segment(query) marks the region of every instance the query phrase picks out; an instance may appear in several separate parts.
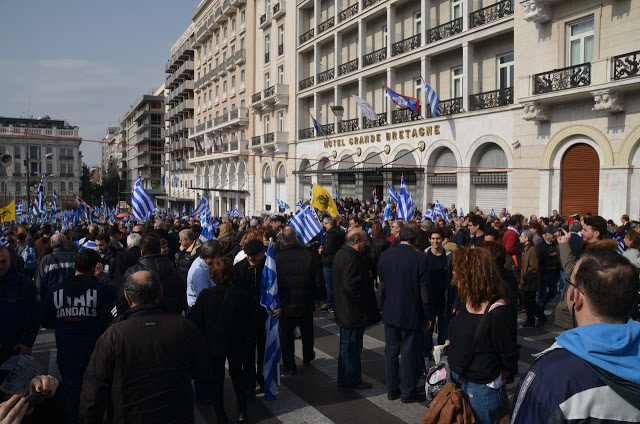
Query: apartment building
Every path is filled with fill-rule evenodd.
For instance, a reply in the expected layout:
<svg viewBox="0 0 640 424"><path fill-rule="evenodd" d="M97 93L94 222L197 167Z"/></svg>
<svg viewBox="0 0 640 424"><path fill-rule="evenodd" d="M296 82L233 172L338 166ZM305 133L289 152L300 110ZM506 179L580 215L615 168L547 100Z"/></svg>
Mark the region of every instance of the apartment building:
<svg viewBox="0 0 640 424"><path fill-rule="evenodd" d="M35 198L41 175L45 173L44 190L48 205L52 200L53 191L57 191L59 208L74 204L73 192L79 192L82 165L82 155L79 149L82 140L79 136L79 129L65 121L52 119L48 115L37 119L24 118L0 117L0 157L10 155L13 161L9 167L0 166L0 197L5 205L12 200L20 201L28 199L28 190L32 201Z"/></svg>
<svg viewBox="0 0 640 424"><path fill-rule="evenodd" d="M512 196L514 207L548 216L555 209L565 215L588 212L598 213L617 222L622 214L627 213L636 219L640 214L640 170L640 5L639 1L562 1L544 2L528 0L516 9L516 66L517 98L521 105L514 117L514 136L521 146L512 159L515 167Z"/></svg>
<svg viewBox="0 0 640 424"><path fill-rule="evenodd" d="M164 120L165 112L164 101L165 97L164 93L165 89L164 85L152 92L143 96L135 101L133 107L125 114L120 123L122 136L118 144L121 149L120 158L120 175L124 180L121 192L126 196L126 201L130 202L131 194L138 176L142 177L141 181L147 191L156 198L157 205L161 208L166 208L166 202L164 198L165 189L162 183L165 144L164 131L165 125Z"/></svg>
<svg viewBox="0 0 640 424"><path fill-rule="evenodd" d="M116 140L116 136L119 131L119 127L108 127L105 136L101 141L101 156L100 167L104 173L108 173L113 168L117 168L117 160L118 146Z"/></svg>
<svg viewBox="0 0 640 424"><path fill-rule="evenodd" d="M170 53L170 58L166 63L165 71L168 75L165 82L165 165L164 170L167 207L169 211L181 211L184 205L188 211L193 207L193 202L195 197L194 184L194 170L188 161L193 148L193 143L189 142L189 131L194 125L194 72L195 68L194 59L195 24L191 24L172 47Z"/></svg>
<svg viewBox="0 0 640 424"><path fill-rule="evenodd" d="M249 108L254 87L254 48L256 40L256 10L254 1L238 0L202 0L192 16L195 37L193 42L195 75L194 92L194 125L189 132L189 137L196 149L191 154L189 161L195 172L195 202L203 195L207 196L214 215L221 215L237 206L242 214L254 207L250 202L253 184L254 160L248 153L249 140L253 136L254 126L250 118Z"/></svg>

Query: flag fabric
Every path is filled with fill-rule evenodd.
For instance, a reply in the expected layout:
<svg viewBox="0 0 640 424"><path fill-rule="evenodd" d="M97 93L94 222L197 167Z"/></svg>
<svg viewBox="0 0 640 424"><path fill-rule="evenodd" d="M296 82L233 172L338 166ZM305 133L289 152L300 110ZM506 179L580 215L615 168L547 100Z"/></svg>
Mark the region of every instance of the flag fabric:
<svg viewBox="0 0 640 424"><path fill-rule="evenodd" d="M447 218L445 212L444 214L444 209L443 207L437 199L433 210L434 218L436 217L440 217L444 220L448 219Z"/></svg>
<svg viewBox="0 0 640 424"><path fill-rule="evenodd" d="M312 184L312 190L311 205L317 209L323 212L328 212L333 217L338 215L338 211L337 206L334 200L329 192L318 184Z"/></svg>
<svg viewBox="0 0 640 424"><path fill-rule="evenodd" d="M235 205L234 209L231 210L231 216L234 217L239 217L239 212L238 207L239 206Z"/></svg>
<svg viewBox="0 0 640 424"><path fill-rule="evenodd" d="M164 188L166 185L166 176L164 175L162 175L161 179L161 183Z"/></svg>
<svg viewBox="0 0 640 424"><path fill-rule="evenodd" d="M139 221L150 218L149 217L158 209L153 199L145 189L141 182L141 177L138 177L135 184L131 200L132 211L135 218Z"/></svg>
<svg viewBox="0 0 640 424"><path fill-rule="evenodd" d="M419 115L420 111L420 100L414 97L407 96L399 93L393 90L385 84L383 84L383 87L389 97L396 107L402 109L411 110L415 115Z"/></svg>
<svg viewBox="0 0 640 424"><path fill-rule="evenodd" d="M199 221L201 226L201 233L199 237L199 241L203 242L207 240L215 239L214 230L212 223L212 217L210 211L205 211L200 217Z"/></svg>
<svg viewBox="0 0 640 424"><path fill-rule="evenodd" d="M205 149L207 150L211 149L211 148L213 144L211 139L210 139L206 133L204 135L204 141Z"/></svg>
<svg viewBox="0 0 640 424"><path fill-rule="evenodd" d="M378 118L377 114L373 108L367 101L360 97L356 95L352 95L362 112L363 116L364 116L370 120L377 120Z"/></svg>
<svg viewBox="0 0 640 424"><path fill-rule="evenodd" d="M99 213L98 213L95 209L90 212L90 222L96 224L100 225L104 225L105 224L105 220L103 215Z"/></svg>
<svg viewBox="0 0 640 424"><path fill-rule="evenodd" d="M429 219L430 221L434 221L434 212L430 204L427 209L423 215L422 219Z"/></svg>
<svg viewBox="0 0 640 424"><path fill-rule="evenodd" d="M390 200L397 204L399 203L399 196L398 194L388 182L387 184L389 192Z"/></svg>
<svg viewBox="0 0 640 424"><path fill-rule="evenodd" d="M313 199L313 188L314 184L312 182L310 185L310 200Z"/></svg>
<svg viewBox="0 0 640 424"><path fill-rule="evenodd" d="M432 115L432 117L436 117L440 115L440 111L439 106L440 100L435 90L427 83L424 84L425 89L425 93L428 104L429 103Z"/></svg>
<svg viewBox="0 0 640 424"><path fill-rule="evenodd" d="M407 221L414 217L415 213L414 208L414 204L413 200L411 196L408 192L405 183L403 176L401 180L401 185L398 204L397 209L397 217L402 220Z"/></svg>
<svg viewBox="0 0 640 424"><path fill-rule="evenodd" d="M15 201L11 201L6 207L0 208L0 222L5 223L3 222L8 222L16 220L16 214Z"/></svg>
<svg viewBox="0 0 640 424"><path fill-rule="evenodd" d="M337 205L338 202L339 204L339 189L338 184L335 184L334 187L334 199Z"/></svg>
<svg viewBox="0 0 640 424"><path fill-rule="evenodd" d="M460 208L458 212L458 216L460 217L464 217L464 213L462 208Z"/></svg>
<svg viewBox="0 0 640 424"><path fill-rule="evenodd" d="M86 239L83 239L79 241L80 246L79 247L79 251L82 251L87 249L91 249L97 251L98 251L98 249L95 241L87 240L89 241L83 241Z"/></svg>
<svg viewBox="0 0 640 424"><path fill-rule="evenodd" d="M379 199L377 198L377 194L375 190L375 188L372 193L373 195L373 200L375 205L378 206L380 205Z"/></svg>
<svg viewBox="0 0 640 424"><path fill-rule="evenodd" d="M175 188L178 187L179 179L179 177L173 174L171 182L171 186Z"/></svg>
<svg viewBox="0 0 640 424"><path fill-rule="evenodd" d="M312 123L313 121L313 126L315 130L317 136L324 135L322 132L316 119L311 115Z"/></svg>
<svg viewBox="0 0 640 424"><path fill-rule="evenodd" d="M51 211L52 216L56 216L55 215L57 212L57 194L55 190L53 190L52 202Z"/></svg>
<svg viewBox="0 0 640 424"><path fill-rule="evenodd" d="M492 207L490 215L492 219L495 219L496 217L496 215L494 210Z"/></svg>
<svg viewBox="0 0 640 424"><path fill-rule="evenodd" d="M9 247L11 246L4 236L0 232L0 246Z"/></svg>
<svg viewBox="0 0 640 424"><path fill-rule="evenodd" d="M21 202L15 205L15 209L16 219L21 218L22 216L23 207L22 200Z"/></svg>
<svg viewBox="0 0 640 424"><path fill-rule="evenodd" d="M72 192L73 195L78 204L78 206L84 209L89 210L93 208L85 201L76 194L74 193L76 192Z"/></svg>
<svg viewBox="0 0 640 424"><path fill-rule="evenodd" d="M285 210L290 209L290 206L284 201L276 198L276 202L278 206L281 210Z"/></svg>
<svg viewBox="0 0 640 424"><path fill-rule="evenodd" d="M201 152L202 150L200 143L197 138L194 138L194 144L196 153L197 152Z"/></svg>
<svg viewBox="0 0 640 424"><path fill-rule="evenodd" d="M279 365L281 357L281 351L279 321L273 317L274 312L282 307L278 294L277 272L276 268L273 241L270 241L267 250L265 264L263 270L261 285L260 303L265 308L268 315L265 326L266 336L263 369L264 386L266 399L275 400L280 382L280 378Z"/></svg>
<svg viewBox="0 0 640 424"><path fill-rule="evenodd" d="M35 210L34 215L40 215L45 205L44 192L44 187L43 183L44 183L45 174L44 171L41 175L41 177L40 182L38 187L37 192L35 203Z"/></svg>
<svg viewBox="0 0 640 424"><path fill-rule="evenodd" d="M186 213L186 204L183 204L182 211L182 212L183 217ZM177 216L177 211L176 214Z"/></svg>
<svg viewBox="0 0 640 424"><path fill-rule="evenodd" d="M618 243L617 252L621 254L626 250L626 246L625 246L623 238L618 235L619 234L614 234L612 237L612 239L616 241Z"/></svg>
<svg viewBox="0 0 640 424"><path fill-rule="evenodd" d="M311 241L316 235L322 231L322 226L312 208L303 204L296 212L289 222L289 223L294 229L298 235L303 245L305 245Z"/></svg>
<svg viewBox="0 0 640 424"><path fill-rule="evenodd" d="M205 196L203 196L196 207L191 213L189 216L195 216L195 215L204 213L207 210L211 211L210 210L209 204Z"/></svg>
<svg viewBox="0 0 640 424"><path fill-rule="evenodd" d="M392 216L390 204L391 204L391 200L389 199L387 202L385 207L383 216L382 221L389 221L393 219Z"/></svg>

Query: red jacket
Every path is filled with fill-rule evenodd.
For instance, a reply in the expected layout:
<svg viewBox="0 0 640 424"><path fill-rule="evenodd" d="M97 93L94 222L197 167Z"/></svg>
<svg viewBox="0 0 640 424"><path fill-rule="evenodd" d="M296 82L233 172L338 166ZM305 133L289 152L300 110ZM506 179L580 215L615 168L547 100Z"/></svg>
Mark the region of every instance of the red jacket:
<svg viewBox="0 0 640 424"><path fill-rule="evenodd" d="M503 235L503 243L506 249L508 254L512 255L516 255L520 252L518 246L517 248L516 243L519 239L519 234L515 231L511 229L507 229Z"/></svg>

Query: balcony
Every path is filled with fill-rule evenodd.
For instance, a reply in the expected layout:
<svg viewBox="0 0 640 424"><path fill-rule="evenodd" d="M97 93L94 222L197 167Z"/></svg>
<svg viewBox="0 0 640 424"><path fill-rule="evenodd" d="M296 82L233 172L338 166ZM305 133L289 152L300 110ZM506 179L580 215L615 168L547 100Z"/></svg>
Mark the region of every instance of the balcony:
<svg viewBox="0 0 640 424"><path fill-rule="evenodd" d="M459 97L448 100L442 101L439 103L440 115L443 116L447 116L460 113L462 109L463 103L463 97Z"/></svg>
<svg viewBox="0 0 640 424"><path fill-rule="evenodd" d="M353 119L340 121L339 124L340 131L341 133L346 132L350 132L359 130L359 121L358 117Z"/></svg>
<svg viewBox="0 0 640 424"><path fill-rule="evenodd" d="M448 38L462 32L463 26L462 18L456 19L436 27L427 30L427 38L426 43L428 44Z"/></svg>
<svg viewBox="0 0 640 424"><path fill-rule="evenodd" d="M222 71L224 67L223 64L221 64L217 66L211 71L212 73L212 80L215 81L219 80L221 76L221 71Z"/></svg>
<svg viewBox="0 0 640 424"><path fill-rule="evenodd" d="M241 6L241 5L246 4L246 0L231 0L231 6L238 8L242 7Z"/></svg>
<svg viewBox="0 0 640 424"><path fill-rule="evenodd" d="M362 10L366 10L365 9L374 5L383 0L362 0Z"/></svg>
<svg viewBox="0 0 640 424"><path fill-rule="evenodd" d="M255 136L251 138L251 147L260 146L261 142L261 136Z"/></svg>
<svg viewBox="0 0 640 424"><path fill-rule="evenodd" d="M319 125L320 132L320 136L321 135L325 136L335 134L335 128L334 124L326 124L324 125Z"/></svg>
<svg viewBox="0 0 640 424"><path fill-rule="evenodd" d="M350 61L340 65L339 64L338 71L339 76L345 75L352 72L357 70L358 68L358 59L355 59Z"/></svg>
<svg viewBox="0 0 640 424"><path fill-rule="evenodd" d="M246 30L246 21L241 21L238 27L238 35L242 35Z"/></svg>
<svg viewBox="0 0 640 424"><path fill-rule="evenodd" d="M421 34L418 34L398 42L392 44L392 56L399 55L410 51L419 48L421 44Z"/></svg>
<svg viewBox="0 0 640 424"><path fill-rule="evenodd" d="M514 5L513 0L504 0L470 13L469 18L469 27L474 28L496 21L506 16L514 15Z"/></svg>
<svg viewBox="0 0 640 424"><path fill-rule="evenodd" d="M387 59L387 49L388 48L384 47L371 53L365 55L362 59L363 64L361 65L364 67L380 62Z"/></svg>
<svg viewBox="0 0 640 424"><path fill-rule="evenodd" d="M314 28L311 28L310 30L302 34L299 38L299 44L303 44L310 40L314 37Z"/></svg>
<svg viewBox="0 0 640 424"><path fill-rule="evenodd" d="M300 90L304 90L314 85L314 76L310 76L310 77L304 79L299 82L299 88Z"/></svg>
<svg viewBox="0 0 640 424"><path fill-rule="evenodd" d="M374 120L371 120L365 117L363 119L363 129L365 129L379 127L387 125L387 114L388 113L385 112L377 114L378 118Z"/></svg>
<svg viewBox="0 0 640 424"><path fill-rule="evenodd" d="M471 111L480 110L510 105L513 104L513 89L509 87L507 88L481 93L471 95L469 101Z"/></svg>
<svg viewBox="0 0 640 424"><path fill-rule="evenodd" d="M221 24L226 20L226 16L222 13L222 10L219 6L215 11L214 18L215 16L215 22L219 24Z"/></svg>
<svg viewBox="0 0 640 424"><path fill-rule="evenodd" d="M242 50L237 51L234 56L234 63L237 65L241 65L241 64L246 62L246 50L244 49L240 49Z"/></svg>
<svg viewBox="0 0 640 424"><path fill-rule="evenodd" d="M252 96L252 105L251 103L252 113L259 113L263 111L269 111L287 106L289 103L289 89L287 84L276 84L276 85L269 87L262 92L256 93Z"/></svg>
<svg viewBox="0 0 640 424"><path fill-rule="evenodd" d="M267 12L260 16L259 21L259 29L264 29L271 25L271 21L270 16L271 14L269 10L268 12Z"/></svg>
<svg viewBox="0 0 640 424"><path fill-rule="evenodd" d="M262 153L279 153L288 152L288 132L278 131L276 132L268 133L263 136L262 143Z"/></svg>
<svg viewBox="0 0 640 424"><path fill-rule="evenodd" d="M273 5L272 10L272 19L278 19L285 14L286 10L285 5L286 7L286 4L284 0L280 0L277 4Z"/></svg>
<svg viewBox="0 0 640 424"><path fill-rule="evenodd" d="M591 84L591 63L576 65L534 75L534 94L541 94L579 87L588 86Z"/></svg>
<svg viewBox="0 0 640 424"><path fill-rule="evenodd" d="M396 110L392 111L392 124L395 124L416 121L423 119L419 114L414 114L411 110L405 109Z"/></svg>
<svg viewBox="0 0 640 424"><path fill-rule="evenodd" d="M246 89L246 85L244 81L242 81L238 84L238 88L237 93L239 94L243 93Z"/></svg>
<svg viewBox="0 0 640 424"><path fill-rule="evenodd" d="M235 63L235 57L229 57L225 62L224 64L225 70L230 71L236 66Z"/></svg>
<svg viewBox="0 0 640 424"><path fill-rule="evenodd" d="M229 16L235 12L235 8L233 7L231 7L231 3L230 0L224 0L222 4L222 13L223 13L228 16Z"/></svg>
<svg viewBox="0 0 640 424"><path fill-rule="evenodd" d="M335 68L332 68L320 73L318 73L317 78L318 84L320 84L328 81L334 78L335 76Z"/></svg>
<svg viewBox="0 0 640 424"><path fill-rule="evenodd" d="M333 27L335 24L335 16L334 18L333 16L321 23L317 26L317 34L319 35Z"/></svg>
<svg viewBox="0 0 640 424"><path fill-rule="evenodd" d="M624 54L613 57L613 80L620 80L632 77L640 76L640 50L633 52Z"/></svg>
<svg viewBox="0 0 640 424"><path fill-rule="evenodd" d="M174 84L174 83L178 83L184 79L184 78L188 78L192 76L194 68L194 64L192 60L190 60L182 63L178 69L171 75L166 79L165 86L168 88Z"/></svg>
<svg viewBox="0 0 640 424"><path fill-rule="evenodd" d="M358 13L359 8L358 7L358 3L356 3L351 6L343 10L338 13L338 23L345 21L354 16Z"/></svg>
<svg viewBox="0 0 640 424"><path fill-rule="evenodd" d="M304 139L313 138L315 135L315 131L313 127L310 128L300 129L298 138L301 140Z"/></svg>

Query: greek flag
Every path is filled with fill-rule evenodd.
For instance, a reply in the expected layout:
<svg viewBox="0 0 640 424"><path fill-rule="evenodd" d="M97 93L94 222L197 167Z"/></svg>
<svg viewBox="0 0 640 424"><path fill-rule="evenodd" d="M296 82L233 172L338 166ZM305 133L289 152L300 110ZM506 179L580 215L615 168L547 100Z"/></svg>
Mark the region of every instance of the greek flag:
<svg viewBox="0 0 640 424"><path fill-rule="evenodd" d="M405 183L403 176L401 180L401 185L397 208L397 217L402 220L407 221L414 217L415 213L414 208L415 205L411 196L408 192Z"/></svg>
<svg viewBox="0 0 640 424"><path fill-rule="evenodd" d="M100 225L104 225L105 224L105 220L102 214L99 214L95 209L90 212L90 222L96 224Z"/></svg>
<svg viewBox="0 0 640 424"><path fill-rule="evenodd" d="M231 216L235 217L239 217L239 212L237 204L231 212Z"/></svg>
<svg viewBox="0 0 640 424"><path fill-rule="evenodd" d="M378 200L377 195L375 190L374 188L372 195L373 193L373 200L375 205L378 206L380 205L379 198Z"/></svg>
<svg viewBox="0 0 640 424"><path fill-rule="evenodd" d="M53 217L57 212L57 194L55 190L53 190L52 204L51 209L51 213ZM21 208L21 205L20 206Z"/></svg>
<svg viewBox="0 0 640 424"><path fill-rule="evenodd" d="M131 200L133 214L137 221L141 221L150 217L157 209L157 208L153 199L145 189L141 182L141 177L137 178Z"/></svg>
<svg viewBox="0 0 640 424"><path fill-rule="evenodd" d="M339 202L339 188L337 183L334 187L334 199L336 203L337 206Z"/></svg>
<svg viewBox="0 0 640 424"><path fill-rule="evenodd" d="M9 247L11 246L4 236L0 233L0 246Z"/></svg>
<svg viewBox="0 0 640 424"><path fill-rule="evenodd" d="M213 144L211 139L209 138L207 134L204 134L204 141L205 149L207 150L211 149L211 148Z"/></svg>
<svg viewBox="0 0 640 424"><path fill-rule="evenodd" d="M203 196L196 207L191 213L189 216L194 216L198 214L203 214L206 210L210 211L209 203L208 202L205 196ZM183 214L184 212L184 207L183 209Z"/></svg>
<svg viewBox="0 0 640 424"><path fill-rule="evenodd" d="M174 188L178 187L179 180L178 176L174 175L172 177L171 184Z"/></svg>
<svg viewBox="0 0 640 424"><path fill-rule="evenodd" d="M290 209L290 206L285 202L281 200L276 198L276 202L279 208L282 210Z"/></svg>
<svg viewBox="0 0 640 424"><path fill-rule="evenodd" d="M97 251L98 249L95 241L93 241L89 240L83 243L83 241L86 239L82 239L77 242L79 245L79 251L82 251L87 249L91 249Z"/></svg>
<svg viewBox="0 0 640 424"><path fill-rule="evenodd" d="M616 234L615 233L612 237L612 239L616 241L618 243L617 252L621 254L626 250L626 246L625 246L623 238L619 236Z"/></svg>
<svg viewBox="0 0 640 424"><path fill-rule="evenodd" d="M385 207L382 221L389 221L393 219L390 205L391 203L390 198L388 202L387 202Z"/></svg>
<svg viewBox="0 0 640 424"><path fill-rule="evenodd" d="M427 209L423 215L422 219L429 219L430 221L434 221L434 213L432 207L429 205Z"/></svg>
<svg viewBox="0 0 640 424"><path fill-rule="evenodd" d="M441 113L439 107L440 100L435 91L428 83L424 83L426 99L430 106L432 114L432 117L438 117Z"/></svg>
<svg viewBox="0 0 640 424"><path fill-rule="evenodd" d="M444 209L437 199L436 201L433 212L434 213L434 217L440 217L444 220L448 219L447 218L445 212L444 214Z"/></svg>
<svg viewBox="0 0 640 424"><path fill-rule="evenodd" d="M289 222L289 223L294 229L298 235L303 245L305 245L311 241L316 235L322 231L322 227L314 211L308 205L302 205L296 212Z"/></svg>
<svg viewBox="0 0 640 424"><path fill-rule="evenodd" d="M493 220L494 218L495 220L496 216L494 209L492 208L490 215Z"/></svg>
<svg viewBox="0 0 640 424"><path fill-rule="evenodd" d="M399 203L399 197L397 193L389 183L387 183L388 188L389 192L390 200L397 204Z"/></svg>
<svg viewBox="0 0 640 424"><path fill-rule="evenodd" d="M183 217L186 213L186 204L183 204L182 211L182 212ZM177 211L176 214L177 216Z"/></svg>
<svg viewBox="0 0 640 424"><path fill-rule="evenodd" d="M212 223L212 217L210 211L206 211L206 212L200 215L201 234L200 234L199 239L202 243L207 240L215 239L214 231Z"/></svg>
<svg viewBox="0 0 640 424"><path fill-rule="evenodd" d="M265 394L266 399L275 401L280 381L279 365L281 357L279 321L273 317L273 312L281 308L280 300L278 294L278 285L273 242L270 240L267 250L265 263L262 276L260 302L262 306L266 309L268 316L265 327L266 335L263 371Z"/></svg>
<svg viewBox="0 0 640 424"><path fill-rule="evenodd" d="M102 194L101 197L101 205L102 211L106 217L107 212L108 212L106 203Z"/></svg>
<svg viewBox="0 0 640 424"><path fill-rule="evenodd" d="M194 138L194 142L195 150L197 153L200 152L202 152L202 149L200 143L197 139L198 138Z"/></svg>
<svg viewBox="0 0 640 424"><path fill-rule="evenodd" d="M20 203L17 203L15 207L16 220L18 220L18 217L22 217L22 210L23 206L21 201ZM54 197L55 195L55 190L54 192Z"/></svg>
<svg viewBox="0 0 640 424"><path fill-rule="evenodd" d="M314 186L312 182L310 185L310 198L312 201L313 197L313 186Z"/></svg>
<svg viewBox="0 0 640 424"><path fill-rule="evenodd" d="M462 208L460 208L458 214L459 217L464 217L464 213Z"/></svg>
<svg viewBox="0 0 640 424"><path fill-rule="evenodd" d="M40 215L45 205L44 204L44 188L43 184L45 176L45 175L44 171L41 175L40 183L38 187L37 192L34 209L34 215Z"/></svg>

